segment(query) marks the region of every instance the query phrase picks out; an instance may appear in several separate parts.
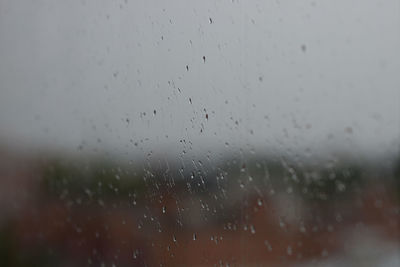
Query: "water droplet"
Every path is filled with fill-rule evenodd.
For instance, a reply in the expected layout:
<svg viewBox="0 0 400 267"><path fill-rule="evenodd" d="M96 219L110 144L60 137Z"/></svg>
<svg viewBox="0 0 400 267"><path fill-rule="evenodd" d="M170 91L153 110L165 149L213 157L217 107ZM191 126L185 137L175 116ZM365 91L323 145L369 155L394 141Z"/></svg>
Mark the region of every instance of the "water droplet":
<svg viewBox="0 0 400 267"><path fill-rule="evenodd" d="M288 246L287 249L287 253L288 255L292 255L292 250L291 246Z"/></svg>
<svg viewBox="0 0 400 267"><path fill-rule="evenodd" d="M327 257L329 254L329 252L325 249L324 248L321 254L322 257Z"/></svg>
<svg viewBox="0 0 400 267"><path fill-rule="evenodd" d="M266 240L265 239L264 243L267 247L268 251L272 251L272 247L268 241Z"/></svg>
<svg viewBox="0 0 400 267"><path fill-rule="evenodd" d="M353 128L351 127L347 127L346 126L345 131L347 134L352 134L353 132Z"/></svg>
<svg viewBox="0 0 400 267"><path fill-rule="evenodd" d="M250 225L250 230L252 234L255 234L256 233L255 229L253 225Z"/></svg>
<svg viewBox="0 0 400 267"><path fill-rule="evenodd" d="M336 214L336 218L335 216L337 222L339 223L342 222L343 219L341 214L337 213L339 214Z"/></svg>
<svg viewBox="0 0 400 267"><path fill-rule="evenodd" d="M196 233L193 233L193 240L195 241L197 238Z"/></svg>
<svg viewBox="0 0 400 267"><path fill-rule="evenodd" d="M139 251L137 248L136 250L134 250L133 254L133 258L136 259L138 257Z"/></svg>
<svg viewBox="0 0 400 267"><path fill-rule="evenodd" d="M246 170L246 165L247 164L243 163L242 168L240 170L241 172L245 172Z"/></svg>
<svg viewBox="0 0 400 267"><path fill-rule="evenodd" d="M340 182L339 182L335 185L337 185L337 190L340 192L344 192L346 189L346 185L344 183Z"/></svg>

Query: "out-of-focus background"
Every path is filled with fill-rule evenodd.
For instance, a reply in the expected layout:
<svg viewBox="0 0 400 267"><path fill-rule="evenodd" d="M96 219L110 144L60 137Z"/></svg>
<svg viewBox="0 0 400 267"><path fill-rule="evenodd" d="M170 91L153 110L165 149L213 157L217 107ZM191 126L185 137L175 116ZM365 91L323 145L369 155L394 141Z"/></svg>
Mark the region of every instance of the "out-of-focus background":
<svg viewBox="0 0 400 267"><path fill-rule="evenodd" d="M132 1L57 0L23 1L0 0L0 266L400 266L400 2L393 0L284 1L230 0L206 1Z"/></svg>

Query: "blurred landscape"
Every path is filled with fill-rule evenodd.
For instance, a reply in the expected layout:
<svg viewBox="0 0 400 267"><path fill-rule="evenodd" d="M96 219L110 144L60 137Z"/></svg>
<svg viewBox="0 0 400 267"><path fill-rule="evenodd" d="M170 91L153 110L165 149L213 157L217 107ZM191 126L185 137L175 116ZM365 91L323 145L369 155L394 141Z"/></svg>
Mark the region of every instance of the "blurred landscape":
<svg viewBox="0 0 400 267"><path fill-rule="evenodd" d="M109 159L105 157L83 157L58 154L23 155L3 148L1 152L0 178L0 266L339 266L398 266L400 243L400 161L398 157L371 161L342 157L309 161L302 158L287 158L277 155L226 155L217 161L201 159L177 163L175 159L140 159L132 161Z"/></svg>

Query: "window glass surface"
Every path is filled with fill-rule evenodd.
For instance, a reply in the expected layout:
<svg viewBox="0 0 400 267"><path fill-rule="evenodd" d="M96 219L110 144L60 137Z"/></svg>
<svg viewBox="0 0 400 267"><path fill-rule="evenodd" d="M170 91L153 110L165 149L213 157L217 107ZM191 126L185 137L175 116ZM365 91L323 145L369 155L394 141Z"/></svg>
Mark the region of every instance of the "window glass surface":
<svg viewBox="0 0 400 267"><path fill-rule="evenodd" d="M70 0L11 1L0 0L0 266L400 266L400 52L400 2L395 0L309 1L212 0L208 1L179 0L157 1L120 0L116 1Z"/></svg>

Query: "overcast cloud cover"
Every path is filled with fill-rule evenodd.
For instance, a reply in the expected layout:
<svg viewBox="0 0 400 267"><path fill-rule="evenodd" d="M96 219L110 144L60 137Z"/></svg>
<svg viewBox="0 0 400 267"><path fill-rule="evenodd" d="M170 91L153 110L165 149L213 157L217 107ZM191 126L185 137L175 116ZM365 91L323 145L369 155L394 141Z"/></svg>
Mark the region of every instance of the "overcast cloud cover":
<svg viewBox="0 0 400 267"><path fill-rule="evenodd" d="M342 148L349 151L384 153L395 153L399 150L400 130L400 2L396 0L276 1L235 0L205 1L172 0L166 1L93 1L74 1L54 0L28 1L0 0L0 137L3 142L21 143L25 146L49 146L75 150L80 146L88 150L95 148L121 154L146 154L150 151L167 150L176 154L184 150L191 152L244 149L269 150L291 149L299 151Z"/></svg>

